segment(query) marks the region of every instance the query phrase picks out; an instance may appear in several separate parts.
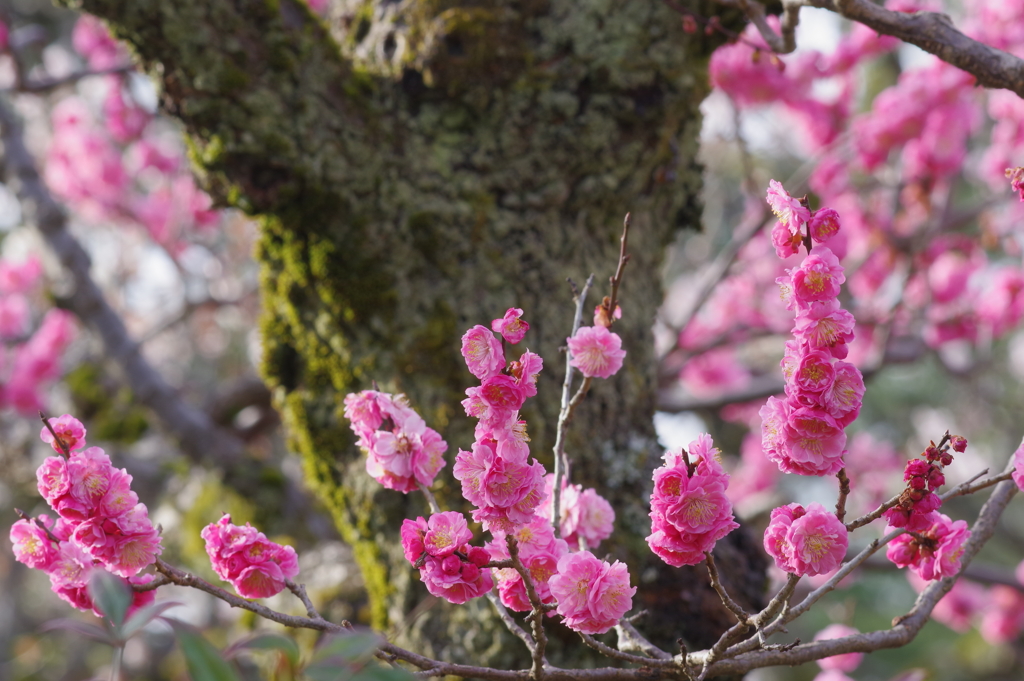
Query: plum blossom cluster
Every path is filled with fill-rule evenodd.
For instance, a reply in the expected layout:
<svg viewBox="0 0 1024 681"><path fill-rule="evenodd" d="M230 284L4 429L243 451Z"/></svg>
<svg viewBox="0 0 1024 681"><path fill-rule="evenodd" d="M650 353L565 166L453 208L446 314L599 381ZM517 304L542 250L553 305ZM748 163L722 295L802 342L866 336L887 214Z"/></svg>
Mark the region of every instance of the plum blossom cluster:
<svg viewBox="0 0 1024 681"><path fill-rule="evenodd" d="M927 580L934 580L957 574L961 567L961 562L964 546L971 533L965 520L952 521L948 516L933 510L915 523L921 529L909 530L904 534L898 536L889 543L886 554L887 558L901 568L908 567L921 578Z"/></svg>
<svg viewBox="0 0 1024 681"><path fill-rule="evenodd" d="M60 376L60 358L75 335L70 313L62 310L49 310L34 330L31 300L38 294L42 265L36 257L30 257L20 262L0 259L0 341L4 344L0 349L0 407L10 407L27 416L37 414L43 405L42 395L46 387Z"/></svg>
<svg viewBox="0 0 1024 681"><path fill-rule="evenodd" d="M964 176L965 163L977 161L966 175L980 180L995 197L1024 190L1020 159L1024 154L1024 100L1008 91L979 89L973 76L931 56L902 71L896 83L879 93L866 111L858 103L858 65L899 48L899 41L857 24L827 54L801 48L791 55L761 58L771 52L752 25L741 39L716 50L709 65L712 83L742 109L771 104L776 114L793 123L785 126L814 167L808 180L808 189L843 216L843 232L828 244L840 261L856 264L847 273L859 326L851 363L881 359L889 332L920 337L930 347L941 348L951 343L986 345L1012 331L1024 318L1024 272L1020 260L1019 226L1024 214L1023 202L988 201L978 230L928 230L948 219L943 198ZM735 346L751 338L755 329L777 333L775 304L761 295L777 274L763 262L763 254L774 244L783 254L795 252L801 236L778 225L769 239L755 238L742 249L734 269L680 333L680 355L689 356L680 377L693 396L722 396L747 387L753 374L739 361ZM963 19L963 31L985 43L1017 54L1024 46L1024 4L1002 0L978 0ZM935 10L935 4L913 0L887 0L885 8L897 11ZM881 167L899 179L895 184L875 182ZM898 310L892 307L893 292L904 291ZM968 154L972 144L985 148L983 153ZM835 144L844 133L851 144ZM830 88L816 87L826 78Z"/></svg>
<svg viewBox="0 0 1024 681"><path fill-rule="evenodd" d="M920 530L933 524L930 514L941 506L941 501L935 491L945 483L943 468L951 464L954 458L949 449L962 453L966 450L967 442L962 436L954 435L943 438L938 446L932 441L919 458L911 459L906 465L904 472L904 480L908 484L894 506L886 510L884 516L890 527L912 530Z"/></svg>
<svg viewBox="0 0 1024 681"><path fill-rule="evenodd" d="M286 581L296 576L299 570L296 552L291 546L281 545L271 541L248 523L243 527L232 524L230 515L225 514L220 520L205 527L200 534L214 570L221 579L230 583L241 596L248 598L265 598L278 594L286 585Z"/></svg>
<svg viewBox="0 0 1024 681"><path fill-rule="evenodd" d="M767 456L785 472L806 475L833 475L842 468L847 438L844 428L859 415L864 392L863 376L854 365L842 360L848 355L848 343L854 339L854 317L840 306L838 296L845 279L844 270L835 254L826 246L819 246L797 266L778 279L787 308L795 311L794 340L787 341L782 366L785 382L785 399L770 397L760 412L762 419L762 446ZM821 209L812 214L800 201L791 197L779 183L773 180L768 191L768 201L779 219L772 233L780 257L795 254L801 244L823 243L839 231L838 215L829 209Z"/></svg>
<svg viewBox="0 0 1024 681"><path fill-rule="evenodd" d="M188 169L182 150L168 147L153 114L137 102L127 74L109 74L101 77L105 93L97 108L101 116L98 122L91 104L81 97L65 97L52 112L53 137L47 153L44 178L51 189L88 219L142 225L153 239L175 255L185 246L182 239L188 232L210 230L220 222L220 214L212 209L211 199L197 187ZM71 43L92 70L111 70L131 62L128 56L97 18L83 16L75 25Z"/></svg>
<svg viewBox="0 0 1024 681"><path fill-rule="evenodd" d="M829 573L838 568L846 554L849 541L847 528L835 515L817 503L811 503L807 507L795 503L773 509L764 538L764 547L780 569L786 572L803 576L815 576Z"/></svg>
<svg viewBox="0 0 1024 681"><path fill-rule="evenodd" d="M446 463L443 457L448 445L409 405L404 395L395 396L378 391L369 390L346 395L344 415L351 421L351 428L358 437L358 444L367 454L366 471L386 488L407 493L417 489L419 485L430 486L438 472Z"/></svg>
<svg viewBox="0 0 1024 681"><path fill-rule="evenodd" d="M78 420L68 414L49 421L54 433L44 427L40 436L60 455L46 458L37 471L38 490L58 516L55 520L43 515L34 521L23 518L13 526L10 535L17 561L48 573L53 591L74 607L87 610L93 607L87 588L90 575L96 569L106 570L134 584L145 584L152 577L139 575L142 569L153 563L162 550L159 534L149 519L147 508L130 488L132 477L126 470L114 468L105 452L100 447L86 447L86 430ZM150 595L137 597L137 606L153 599Z"/></svg>
<svg viewBox="0 0 1024 681"><path fill-rule="evenodd" d="M530 463L526 423L519 418L519 411L526 399L537 394L536 381L544 363L539 356L527 350L515 361L507 362L503 345L490 329L477 324L462 336L462 354L470 371L482 383L466 390L467 398L462 403L468 416L479 418L471 451L458 451L453 474L461 483L463 496L477 507L473 512L473 519L495 534L512 532L516 527L529 523L544 498L544 466L535 460ZM518 344L529 325L521 320L522 310L511 308L502 319L494 320L491 327L499 330L504 341Z"/></svg>
<svg viewBox="0 0 1024 681"><path fill-rule="evenodd" d="M631 587L627 566L618 560L611 564L598 559L587 550L563 555L557 565L557 573L549 579L550 592L558 602L557 611L564 619L565 624L574 630L589 634L597 634L608 632L632 606L632 597L636 591L636 587Z"/></svg>
<svg viewBox="0 0 1024 681"><path fill-rule="evenodd" d="M483 568L490 560L490 554L483 548L468 545L473 537L464 516L456 512L433 513L427 521L420 516L415 520L406 519L403 523L400 535L405 558L419 570L421 579L430 593L456 604L462 604L473 598L479 597L490 591L493 586L491 572Z"/></svg>
<svg viewBox="0 0 1024 681"><path fill-rule="evenodd" d="M664 465L655 470L653 475L654 487L651 498L652 533L646 539L652 551L671 566L694 565L704 560L704 553L712 550L717 541L739 526L733 518L732 505L725 493L729 478L718 460L719 451L714 447L710 436L704 433L684 450L664 454Z"/></svg>
<svg viewBox="0 0 1024 681"><path fill-rule="evenodd" d="M492 560L501 561L510 559L508 548L508 538L514 538L517 544L519 558L528 572L538 597L543 604L553 603L555 599L550 590L549 581L557 572L559 561L569 553L569 543L564 539L556 538L550 521L545 516L535 515L531 522L518 528L510 534L488 542L485 546ZM515 568L500 568L495 570L500 598L505 606L516 611L528 611L532 609L524 582L520 573Z"/></svg>

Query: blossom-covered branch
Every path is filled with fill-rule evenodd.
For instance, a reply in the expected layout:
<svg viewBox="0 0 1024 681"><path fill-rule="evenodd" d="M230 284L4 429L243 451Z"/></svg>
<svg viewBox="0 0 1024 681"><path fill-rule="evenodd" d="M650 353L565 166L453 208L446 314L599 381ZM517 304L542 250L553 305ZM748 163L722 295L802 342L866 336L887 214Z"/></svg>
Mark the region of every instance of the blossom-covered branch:
<svg viewBox="0 0 1024 681"><path fill-rule="evenodd" d="M222 466L241 461L245 449L242 441L227 431L216 426L207 415L188 404L143 357L138 346L130 337L122 319L106 300L90 274L91 259L67 228L67 216L40 177L33 158L24 143L21 124L7 99L0 98L0 133L6 170L16 194L73 282L63 304L77 316L81 322L95 331L102 341L107 355L119 366L135 398L154 412L169 431L176 437L183 452L197 462L211 459Z"/></svg>

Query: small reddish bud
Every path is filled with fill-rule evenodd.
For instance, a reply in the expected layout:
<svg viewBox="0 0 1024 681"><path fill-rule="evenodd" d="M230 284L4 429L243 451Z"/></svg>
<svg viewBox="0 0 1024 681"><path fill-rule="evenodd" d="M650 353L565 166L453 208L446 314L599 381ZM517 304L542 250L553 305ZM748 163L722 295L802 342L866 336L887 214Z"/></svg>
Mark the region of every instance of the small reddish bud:
<svg viewBox="0 0 1024 681"><path fill-rule="evenodd" d="M692 34L696 33L698 29L698 25L695 19L692 15L684 15L682 18L682 26L685 33Z"/></svg>
<svg viewBox="0 0 1024 681"><path fill-rule="evenodd" d="M966 449L967 445L967 440L962 436L958 435L954 435L950 437L950 442L953 449L959 453L963 453Z"/></svg>

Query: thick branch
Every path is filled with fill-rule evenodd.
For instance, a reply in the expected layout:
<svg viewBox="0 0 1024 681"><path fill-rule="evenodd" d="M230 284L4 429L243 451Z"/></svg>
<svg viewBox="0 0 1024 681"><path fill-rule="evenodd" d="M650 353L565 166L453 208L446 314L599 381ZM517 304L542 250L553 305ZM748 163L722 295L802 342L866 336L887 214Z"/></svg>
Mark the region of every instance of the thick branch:
<svg viewBox="0 0 1024 681"><path fill-rule="evenodd" d="M916 46L973 75L981 86L1008 89L1024 98L1024 60L975 40L958 30L947 15L933 12L904 13L888 10L867 0L828 0L807 3L807 4L832 10L851 20L859 22L882 34L893 36Z"/></svg>

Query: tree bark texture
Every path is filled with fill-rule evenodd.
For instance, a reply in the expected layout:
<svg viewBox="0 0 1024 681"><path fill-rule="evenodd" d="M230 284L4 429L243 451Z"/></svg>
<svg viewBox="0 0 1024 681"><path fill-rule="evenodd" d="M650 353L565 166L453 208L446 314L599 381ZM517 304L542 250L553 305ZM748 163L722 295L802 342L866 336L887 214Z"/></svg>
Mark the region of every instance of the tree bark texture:
<svg viewBox="0 0 1024 681"><path fill-rule="evenodd" d="M384 490L368 477L342 411L344 394L373 386L408 395L411 403L449 442L448 464L437 484L442 507L459 508L459 488L450 471L457 448L470 448L473 425L458 404L473 380L458 353L463 330L501 316L508 306L522 307L532 328L525 343L547 361L537 395L524 410L535 455L549 467L564 366L562 347L571 328L572 302L566 276L581 284L592 271L598 282L587 310L600 301L616 263L623 215L632 211L631 255L621 293L623 319L615 325L628 352L626 366L613 380L597 382L575 417L567 443L574 481L598 487L618 511L617 536L602 548L629 560L634 580L655 594L656 622L700 645L708 624L686 616L707 608L679 600L690 576L706 584L706 574L666 569L642 542L649 531L647 493L651 471L660 461L652 425L656 377L650 327L661 299L660 257L678 228L699 228L701 171L695 159L701 119L698 107L708 92L707 57L720 38L683 32L679 15L657 0L405 0L341 0L322 22L297 0L61 0L107 20L161 87L163 107L183 122L200 176L217 199L257 215L261 223L263 370L313 488L328 507L363 568L375 626L403 629L427 654L461 656L471 650L477 663L498 662L501 648L485 603L466 609L439 607L413 620L431 604L402 555L396 532L403 518L428 514L423 498ZM708 17L718 10L710 0L690 0L694 11ZM747 575L742 567L719 563L723 573Z"/></svg>

